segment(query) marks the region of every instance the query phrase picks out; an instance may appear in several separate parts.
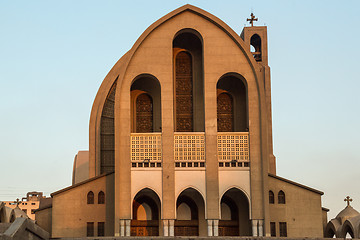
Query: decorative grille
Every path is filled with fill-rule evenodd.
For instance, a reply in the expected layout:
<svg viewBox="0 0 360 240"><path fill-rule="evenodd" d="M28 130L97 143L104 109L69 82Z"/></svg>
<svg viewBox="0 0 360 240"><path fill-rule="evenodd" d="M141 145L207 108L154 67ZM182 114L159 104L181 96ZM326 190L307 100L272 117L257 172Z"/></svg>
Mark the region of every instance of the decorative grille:
<svg viewBox="0 0 360 240"><path fill-rule="evenodd" d="M143 162L148 164L158 162L158 163L162 161L162 150L161 133L131 133L131 161L134 163L139 162ZM159 164L156 165L159 166Z"/></svg>
<svg viewBox="0 0 360 240"><path fill-rule="evenodd" d="M232 163L249 162L249 132L244 132L242 133L218 133L217 143L218 147L218 158L219 162L230 162ZM243 165L248 166L248 163Z"/></svg>
<svg viewBox="0 0 360 240"><path fill-rule="evenodd" d="M174 156L175 162L184 161L191 161L204 162L205 160L205 138L204 133L175 133L174 136Z"/></svg>

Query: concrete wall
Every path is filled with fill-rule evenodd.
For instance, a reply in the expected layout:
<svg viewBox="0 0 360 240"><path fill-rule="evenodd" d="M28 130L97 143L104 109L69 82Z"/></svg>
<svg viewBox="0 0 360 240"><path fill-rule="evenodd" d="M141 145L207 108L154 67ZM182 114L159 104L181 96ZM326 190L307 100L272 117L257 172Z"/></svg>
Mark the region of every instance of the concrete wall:
<svg viewBox="0 0 360 240"><path fill-rule="evenodd" d="M315 192L288 182L269 176L269 190L273 191L275 196L275 204L270 204L270 222L276 222L276 236L279 236L279 222L287 222L287 237L323 237L323 225L321 199L321 192ZM277 196L281 189L285 194L286 200L286 204L278 204Z"/></svg>

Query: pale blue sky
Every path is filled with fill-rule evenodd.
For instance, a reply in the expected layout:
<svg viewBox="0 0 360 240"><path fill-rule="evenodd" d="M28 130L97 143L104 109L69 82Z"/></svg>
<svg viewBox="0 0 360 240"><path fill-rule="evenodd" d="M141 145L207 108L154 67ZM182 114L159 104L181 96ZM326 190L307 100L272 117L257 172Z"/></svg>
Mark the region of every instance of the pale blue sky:
<svg viewBox="0 0 360 240"><path fill-rule="evenodd" d="M267 1L242 1L238 0L212 1L207 0L189 1L119 1L75 1L71 0L53 1L10 1L0 0L0 163L0 200L11 200L22 197L29 191L44 191L46 195L71 184L73 159L78 150L88 150L88 127L90 111L97 91L104 77L120 57L129 50L141 33L156 20L171 11L187 3L197 6L219 17L239 34L252 10L259 19L256 25L268 25L269 63L272 73L272 94L274 153L277 158L277 170L279 175L325 192L322 205L331 209L330 218L345 207L344 199L347 194L354 198L353 206L360 211L360 193L358 189L360 162L359 141L360 127L359 64L360 48L358 42L360 38L360 1Z"/></svg>

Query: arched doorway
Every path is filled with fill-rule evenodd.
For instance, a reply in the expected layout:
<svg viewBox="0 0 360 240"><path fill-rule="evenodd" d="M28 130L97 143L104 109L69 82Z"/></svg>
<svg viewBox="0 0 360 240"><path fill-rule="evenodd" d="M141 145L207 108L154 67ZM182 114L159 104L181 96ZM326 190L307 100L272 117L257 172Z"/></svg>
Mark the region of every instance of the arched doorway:
<svg viewBox="0 0 360 240"><path fill-rule="evenodd" d="M205 206L203 198L200 193L196 190L192 188L187 188L178 196L176 204L176 215L177 217L175 221L175 236L206 236L207 232L206 231L207 227L205 217Z"/></svg>
<svg viewBox="0 0 360 240"><path fill-rule="evenodd" d="M131 222L131 236L159 236L159 230L160 208L161 204L158 196L152 189L146 188L138 192L133 201L133 218Z"/></svg>
<svg viewBox="0 0 360 240"><path fill-rule="evenodd" d="M227 191L223 195L220 202L221 214L221 218L219 222L219 236L250 236L251 231L251 227L249 217L249 202L247 196L240 190L236 188L232 188Z"/></svg>

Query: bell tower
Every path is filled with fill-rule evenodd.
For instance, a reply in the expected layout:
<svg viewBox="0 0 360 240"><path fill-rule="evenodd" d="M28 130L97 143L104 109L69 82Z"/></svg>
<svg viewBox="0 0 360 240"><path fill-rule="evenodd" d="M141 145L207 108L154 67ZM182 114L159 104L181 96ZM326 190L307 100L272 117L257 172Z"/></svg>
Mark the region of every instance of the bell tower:
<svg viewBox="0 0 360 240"><path fill-rule="evenodd" d="M254 22L259 20L255 17L253 13L251 13L251 18L246 19L249 21L251 25L250 27L244 27L244 28L240 36L244 41L247 46L249 46L250 50L254 57L257 62L267 66L268 64L268 60L267 39L267 27L265 26L253 26Z"/></svg>
<svg viewBox="0 0 360 240"><path fill-rule="evenodd" d="M248 20L251 26L244 28L240 36L241 37L252 54L256 62L260 65L262 81L264 82L266 98L266 102L268 114L268 122L269 130L268 128L269 146L269 151L270 151L268 172L276 175L276 160L273 154L272 127L272 122L271 99L271 87L270 68L268 65L268 54L267 31L267 26L254 26L254 22L258 20L252 12L251 17L246 19Z"/></svg>

